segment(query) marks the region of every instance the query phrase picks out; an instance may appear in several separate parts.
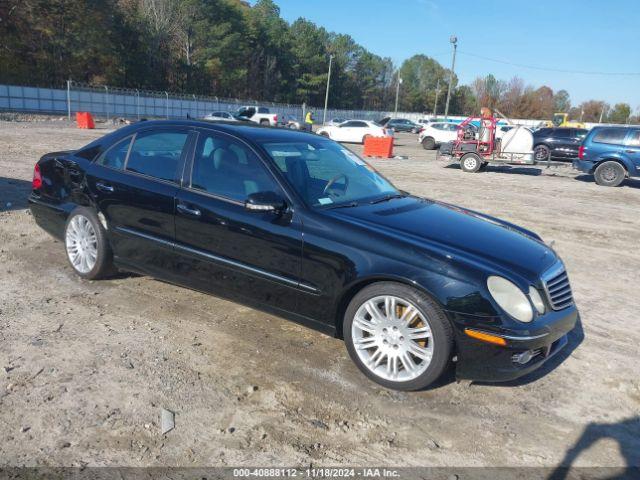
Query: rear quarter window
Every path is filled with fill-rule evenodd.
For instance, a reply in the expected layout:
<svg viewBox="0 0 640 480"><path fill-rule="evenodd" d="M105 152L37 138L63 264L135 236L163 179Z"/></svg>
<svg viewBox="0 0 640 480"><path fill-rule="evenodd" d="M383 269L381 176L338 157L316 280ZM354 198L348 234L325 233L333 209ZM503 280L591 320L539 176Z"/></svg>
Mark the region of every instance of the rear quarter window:
<svg viewBox="0 0 640 480"><path fill-rule="evenodd" d="M594 134L592 140L594 143L615 144L622 144L624 141L625 136L626 138L627 129L619 128L612 128L599 130Z"/></svg>

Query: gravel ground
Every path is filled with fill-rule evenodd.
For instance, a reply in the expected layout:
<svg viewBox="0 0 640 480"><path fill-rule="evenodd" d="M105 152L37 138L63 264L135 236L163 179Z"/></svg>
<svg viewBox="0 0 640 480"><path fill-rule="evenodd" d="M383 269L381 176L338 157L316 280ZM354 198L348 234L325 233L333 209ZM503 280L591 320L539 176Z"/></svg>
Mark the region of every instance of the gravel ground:
<svg viewBox="0 0 640 480"><path fill-rule="evenodd" d="M107 281L87 282L74 275L63 254L63 246L35 226L26 206L34 162L45 152L79 147L107 131L105 126L94 131L78 130L61 121L0 122L0 463L4 465L101 466L379 465L452 466L611 466L640 465L640 387L638 301L640 181L628 181L620 188L603 188L567 167L536 169L490 167L486 173L465 174L456 167L444 168L408 134L399 136L396 153L410 158L371 161L401 189L495 215L537 231L557 249L567 264L583 323L566 350L539 373L508 385L459 384L448 378L435 388L417 393L391 392L368 381L350 361L342 342L281 319L236 304L140 276L123 275ZM160 409L175 411L175 429L163 435L160 430Z"/></svg>

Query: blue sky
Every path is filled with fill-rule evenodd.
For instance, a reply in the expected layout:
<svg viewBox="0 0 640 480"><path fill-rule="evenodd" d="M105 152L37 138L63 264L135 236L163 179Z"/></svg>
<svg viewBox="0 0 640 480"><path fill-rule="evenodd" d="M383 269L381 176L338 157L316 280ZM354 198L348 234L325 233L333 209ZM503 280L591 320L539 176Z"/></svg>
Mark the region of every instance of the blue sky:
<svg viewBox="0 0 640 480"><path fill-rule="evenodd" d="M302 16L332 31L349 34L359 43L378 55L391 57L398 64L412 55L421 53L433 57L445 66L450 66L451 57L450 36L455 33L459 39L456 72L463 83L470 83L475 77L492 73L498 78L507 80L515 75L536 86L546 84L555 90L567 89L574 104L587 99L601 99L611 103L628 102L635 113L640 107L640 75L589 75L538 70L483 60L468 54L478 55L516 64L563 70L597 72L640 72L640 0L430 0L274 0L281 10L281 17L290 22Z"/></svg>

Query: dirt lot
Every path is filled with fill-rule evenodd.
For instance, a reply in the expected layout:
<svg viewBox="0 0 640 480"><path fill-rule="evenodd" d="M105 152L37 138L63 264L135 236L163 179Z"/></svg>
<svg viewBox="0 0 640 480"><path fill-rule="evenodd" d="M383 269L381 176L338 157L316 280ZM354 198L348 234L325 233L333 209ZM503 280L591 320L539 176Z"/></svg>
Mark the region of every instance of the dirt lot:
<svg viewBox="0 0 640 480"><path fill-rule="evenodd" d="M605 189L567 167L549 169L490 168L486 173L464 174L457 168L444 168L409 135L401 135L396 151L410 159L371 161L401 189L489 213L535 230L554 245L568 266L584 330L575 334L567 351L539 374L510 385L465 385L449 380L431 390L415 393L390 392L368 381L350 361L342 342L289 322L222 300L143 277L125 276L95 283L76 278L65 258L62 245L37 228L25 207L34 163L44 152L79 147L107 130L81 131L60 122L0 122L0 463L7 465L82 465L175 466L304 465L555 466L562 462L585 466L640 466L640 386L638 296L640 261L640 181L627 181L621 188ZM176 429L165 435L160 434L160 412L163 407L175 412Z"/></svg>

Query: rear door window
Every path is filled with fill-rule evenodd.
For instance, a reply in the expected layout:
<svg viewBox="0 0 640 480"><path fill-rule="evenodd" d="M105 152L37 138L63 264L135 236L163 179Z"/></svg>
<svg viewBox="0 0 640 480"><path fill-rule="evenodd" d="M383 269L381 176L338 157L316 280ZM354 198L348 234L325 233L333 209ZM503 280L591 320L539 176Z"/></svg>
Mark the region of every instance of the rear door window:
<svg viewBox="0 0 640 480"><path fill-rule="evenodd" d="M627 145L629 146L636 147L640 147L640 130L632 130L628 139L627 140Z"/></svg>
<svg viewBox="0 0 640 480"><path fill-rule="evenodd" d="M609 128L600 130L594 135L592 141L596 143L615 144L622 144L627 133L627 129L621 128Z"/></svg>
<svg viewBox="0 0 640 480"><path fill-rule="evenodd" d="M177 172L180 161L188 136L188 131L183 131L165 130L161 131L150 131L141 133L136 136L132 146L126 166L126 170L168 181L175 181L177 177Z"/></svg>
<svg viewBox="0 0 640 480"><path fill-rule="evenodd" d="M132 136L122 140L111 147L99 156L96 161L96 164L115 169L122 170L124 167L128 151L133 137Z"/></svg>

